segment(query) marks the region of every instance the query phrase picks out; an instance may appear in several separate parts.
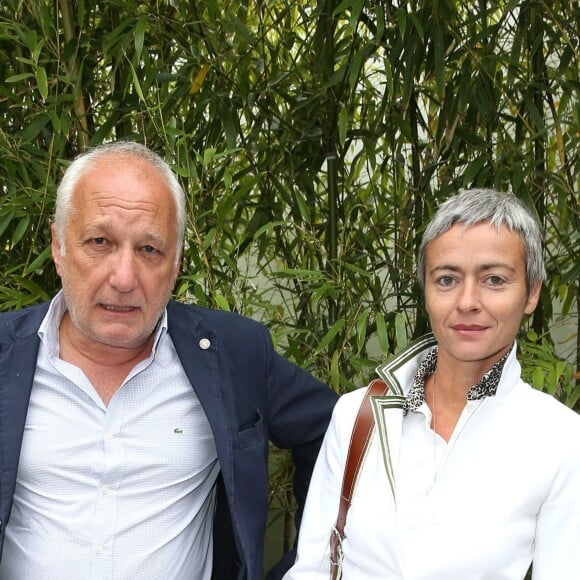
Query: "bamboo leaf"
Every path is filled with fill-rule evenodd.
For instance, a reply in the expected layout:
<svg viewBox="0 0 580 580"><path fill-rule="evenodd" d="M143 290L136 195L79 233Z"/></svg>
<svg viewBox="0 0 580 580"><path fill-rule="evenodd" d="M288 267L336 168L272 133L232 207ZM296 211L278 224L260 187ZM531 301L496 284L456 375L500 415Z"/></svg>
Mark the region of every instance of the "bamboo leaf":
<svg viewBox="0 0 580 580"><path fill-rule="evenodd" d="M324 279L324 275L322 272L304 269L294 268L285 268L280 270L271 272L272 277L280 277L303 278Z"/></svg>
<svg viewBox="0 0 580 580"><path fill-rule="evenodd" d="M139 98L141 102L145 102L144 94L142 90L141 83L138 76L135 68L131 62L129 65L133 82L132 85Z"/></svg>
<svg viewBox="0 0 580 580"><path fill-rule="evenodd" d="M486 162L486 158L480 157L470 162L463 176L463 185L468 188L472 183L476 176L482 169Z"/></svg>
<svg viewBox="0 0 580 580"><path fill-rule="evenodd" d="M27 276L33 272L43 267L46 262L50 259L51 253L51 249L49 245L25 268L23 275Z"/></svg>
<svg viewBox="0 0 580 580"><path fill-rule="evenodd" d="M203 153L203 166L205 167L209 166L212 161L216 155L216 149L210 147L210 148L205 149Z"/></svg>
<svg viewBox="0 0 580 580"><path fill-rule="evenodd" d="M11 245L13 247L17 245L22 239L29 227L30 223L30 216L26 215L19 220L17 225L12 236Z"/></svg>
<svg viewBox="0 0 580 580"><path fill-rule="evenodd" d="M341 106L339 113L339 121L338 128L339 142L342 147L344 147L346 140L347 129L349 118L348 112L344 106Z"/></svg>
<svg viewBox="0 0 580 580"><path fill-rule="evenodd" d="M315 350L315 354L318 354L323 351L344 327L345 323L344 318L340 318L334 323L322 338L317 346Z"/></svg>
<svg viewBox="0 0 580 580"><path fill-rule="evenodd" d="M298 188L293 188L293 194L303 220L308 223L310 220L310 212L307 204L304 198Z"/></svg>
<svg viewBox="0 0 580 580"><path fill-rule="evenodd" d="M138 20L135 27L134 36L134 40L136 63L141 60L142 53L145 40L145 33L147 28L148 20L146 16L141 16Z"/></svg>
<svg viewBox="0 0 580 580"><path fill-rule="evenodd" d="M383 357L387 357L389 352L389 340L384 315L381 313L377 313L376 318L377 336L381 353Z"/></svg>
<svg viewBox="0 0 580 580"><path fill-rule="evenodd" d="M357 351L360 352L364 347L366 342L367 334L367 324L369 316L369 312L370 311L366 310L361 313L357 319L356 323L357 333Z"/></svg>
<svg viewBox="0 0 580 580"><path fill-rule="evenodd" d="M35 76L34 75L33 73L22 73L20 74L12 75L6 78L5 81L7 83L17 83Z"/></svg>
<svg viewBox="0 0 580 580"><path fill-rule="evenodd" d="M527 110L530 114L534 122L535 132L534 136L538 133L545 131L544 121L538 109L528 95L524 95L524 102Z"/></svg>
<svg viewBox="0 0 580 580"><path fill-rule="evenodd" d="M339 351L335 350L332 355L331 359L330 370L330 376L331 380L330 382L331 386L335 391L339 391L340 382Z"/></svg>
<svg viewBox="0 0 580 580"><path fill-rule="evenodd" d="M402 349L406 347L408 343L405 321L403 314L398 311L395 316L395 333L397 348Z"/></svg>
<svg viewBox="0 0 580 580"><path fill-rule="evenodd" d="M214 297L216 304L220 310L229 311L231 310L227 300L224 296L220 294L216 294Z"/></svg>
<svg viewBox="0 0 580 580"><path fill-rule="evenodd" d="M210 247L216 235L216 228L213 228L209 230L209 231L203 239L202 248L205 252Z"/></svg>
<svg viewBox="0 0 580 580"><path fill-rule="evenodd" d="M262 226L255 231L253 238L256 239L258 238L267 232L280 226L285 225L286 222L280 220L280 221L271 222Z"/></svg>
<svg viewBox="0 0 580 580"><path fill-rule="evenodd" d="M0 221L0 239L8 227L8 226L14 218L15 214L15 210L10 210Z"/></svg>
<svg viewBox="0 0 580 580"><path fill-rule="evenodd" d="M43 100L46 100L48 97L48 87L47 74L45 68L40 66L36 70L36 78L39 92Z"/></svg>
<svg viewBox="0 0 580 580"><path fill-rule="evenodd" d="M542 368L537 365L534 369L532 377L532 383L533 387L539 390L542 390L544 385L544 374Z"/></svg>
<svg viewBox="0 0 580 580"><path fill-rule="evenodd" d="M438 95L439 99L443 101L445 94L445 82L444 69L445 61L444 48L443 29L440 23L437 21L434 31L434 69Z"/></svg>
<svg viewBox="0 0 580 580"><path fill-rule="evenodd" d="M189 91L190 94L196 94L201 88L207 73L209 69L209 64L205 63L201 67L199 71L194 79L191 84Z"/></svg>

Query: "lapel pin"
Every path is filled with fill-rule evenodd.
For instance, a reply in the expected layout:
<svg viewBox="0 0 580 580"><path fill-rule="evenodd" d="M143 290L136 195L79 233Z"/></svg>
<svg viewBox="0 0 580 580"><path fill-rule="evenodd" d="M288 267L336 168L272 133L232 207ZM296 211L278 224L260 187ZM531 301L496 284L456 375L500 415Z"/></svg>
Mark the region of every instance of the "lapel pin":
<svg viewBox="0 0 580 580"><path fill-rule="evenodd" d="M199 346L202 350L206 350L210 348L211 343L209 339L205 338L202 338L199 342Z"/></svg>

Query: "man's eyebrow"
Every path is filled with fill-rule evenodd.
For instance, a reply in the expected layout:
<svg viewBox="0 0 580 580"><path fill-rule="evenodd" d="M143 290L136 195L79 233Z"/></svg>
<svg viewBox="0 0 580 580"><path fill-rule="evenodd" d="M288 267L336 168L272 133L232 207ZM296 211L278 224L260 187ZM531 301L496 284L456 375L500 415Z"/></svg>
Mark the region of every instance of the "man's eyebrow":
<svg viewBox="0 0 580 580"><path fill-rule="evenodd" d="M167 238L159 234L152 232L145 232L140 238L140 242L153 242L157 245L165 245L167 242Z"/></svg>
<svg viewBox="0 0 580 580"><path fill-rule="evenodd" d="M110 223L106 220L93 221L82 229L84 235L88 236L100 234L107 234L114 230ZM157 245L163 245L167 244L167 238L164 236L155 232L149 231L145 231L138 237L139 243L147 243L151 242Z"/></svg>
<svg viewBox="0 0 580 580"><path fill-rule="evenodd" d="M110 225L107 221L103 220L99 220L97 221L93 221L82 228L82 233L87 234L105 232L109 231L111 229Z"/></svg>
<svg viewBox="0 0 580 580"><path fill-rule="evenodd" d="M456 266L449 264L441 264L435 266L429 270L429 274L432 274L439 270L459 271L461 269L457 266Z"/></svg>

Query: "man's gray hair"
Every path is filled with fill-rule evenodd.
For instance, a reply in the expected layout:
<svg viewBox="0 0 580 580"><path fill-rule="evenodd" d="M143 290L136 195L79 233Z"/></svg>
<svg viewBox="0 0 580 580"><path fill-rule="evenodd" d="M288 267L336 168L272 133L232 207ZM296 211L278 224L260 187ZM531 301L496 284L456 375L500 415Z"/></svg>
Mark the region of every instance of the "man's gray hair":
<svg viewBox="0 0 580 580"><path fill-rule="evenodd" d="M441 204L425 230L419 250L417 269L418 281L423 289L425 282L425 251L428 244L446 232L458 222L468 226L486 222L495 226L498 230L503 226L520 235L526 251L526 284L529 291L546 278L546 273L542 253L542 236L538 221L527 206L513 194L485 188L476 188L472 189L464 189Z"/></svg>
<svg viewBox="0 0 580 580"><path fill-rule="evenodd" d="M186 213L185 200L185 194L175 174L167 163L156 153L142 144L129 141L118 141L100 145L85 152L76 157L66 170L57 189L54 221L57 239L62 253L64 254L64 232L72 211L72 197L79 180L89 171L94 168L98 161L106 157L132 157L148 164L155 169L166 183L174 199L176 207L177 248L177 259L179 259L184 238Z"/></svg>

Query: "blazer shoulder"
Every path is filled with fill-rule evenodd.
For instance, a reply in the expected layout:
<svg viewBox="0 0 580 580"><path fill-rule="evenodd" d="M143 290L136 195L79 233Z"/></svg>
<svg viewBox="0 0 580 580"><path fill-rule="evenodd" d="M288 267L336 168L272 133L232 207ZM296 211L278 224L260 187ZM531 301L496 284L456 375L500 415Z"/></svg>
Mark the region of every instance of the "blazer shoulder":
<svg viewBox="0 0 580 580"><path fill-rule="evenodd" d="M193 304L188 304L172 300L167 305L169 325L184 324L191 328L197 328L201 330L212 330L218 332L222 330L231 330L233 327L237 331L243 330L264 332L266 328L263 324L245 316L237 313L213 309Z"/></svg>
<svg viewBox="0 0 580 580"><path fill-rule="evenodd" d="M37 332L40 325L45 316L49 306L49 302L36 305L19 310L0 313L0 343L19 341L26 339Z"/></svg>

